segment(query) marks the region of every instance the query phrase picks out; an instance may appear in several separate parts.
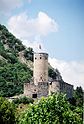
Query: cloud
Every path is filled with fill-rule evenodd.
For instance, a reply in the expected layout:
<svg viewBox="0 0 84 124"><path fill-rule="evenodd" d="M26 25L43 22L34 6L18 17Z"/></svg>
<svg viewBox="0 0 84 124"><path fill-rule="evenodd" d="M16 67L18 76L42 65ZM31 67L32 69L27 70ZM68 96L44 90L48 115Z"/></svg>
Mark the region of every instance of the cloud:
<svg viewBox="0 0 84 124"><path fill-rule="evenodd" d="M39 12L36 18L29 18L27 14L28 13L22 13L18 15L13 16L9 19L8 23L8 27L9 31L13 33L16 37L22 40L24 45L28 46L27 47L31 46L30 47L34 48L35 51L39 50L38 49L38 45L41 44L43 52L45 48L44 47L42 42L42 38L46 36L50 33L53 32L57 32L58 30L58 25L55 21L55 20L50 17L45 13L43 12Z"/></svg>
<svg viewBox="0 0 84 124"><path fill-rule="evenodd" d="M25 46L33 48L34 52L46 52L46 50L42 42L38 41L40 42L36 41L30 41L24 40L23 43ZM39 45L41 45L41 49L39 49Z"/></svg>
<svg viewBox="0 0 84 124"><path fill-rule="evenodd" d="M33 2L31 1L33 0L28 0L29 3Z"/></svg>
<svg viewBox="0 0 84 124"><path fill-rule="evenodd" d="M22 4L22 0L0 0L0 13L5 14L5 15L9 13L14 9L21 6Z"/></svg>
<svg viewBox="0 0 84 124"><path fill-rule="evenodd" d="M11 17L8 22L8 27L9 29L14 35L23 40L32 40L32 41L37 39L48 35L49 33L58 31L58 25L55 21L55 20L50 17L45 13L43 12L39 12L36 18L29 18L27 14L28 13L22 13L18 15L14 16Z"/></svg>
<svg viewBox="0 0 84 124"><path fill-rule="evenodd" d="M69 62L61 60L58 60L54 58L49 58L49 61L52 66L52 67L57 68L60 72L65 82L67 82L73 85L74 85L75 89L77 86L82 86L84 90L84 63L82 62L71 61Z"/></svg>

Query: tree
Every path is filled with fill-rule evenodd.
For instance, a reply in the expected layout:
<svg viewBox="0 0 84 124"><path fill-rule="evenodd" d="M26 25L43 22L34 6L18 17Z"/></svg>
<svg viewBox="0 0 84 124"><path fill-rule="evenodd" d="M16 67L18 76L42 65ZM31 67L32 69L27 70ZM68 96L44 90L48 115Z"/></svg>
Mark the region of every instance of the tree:
<svg viewBox="0 0 84 124"><path fill-rule="evenodd" d="M36 104L30 106L27 111L23 114L22 115L19 120L19 124L82 124L82 118L81 118L79 113L76 112L78 111L73 111L69 108L71 108L69 103L66 99L65 95L61 94L54 94L52 95L47 98L42 98L38 103L34 103Z"/></svg>
<svg viewBox="0 0 84 124"><path fill-rule="evenodd" d="M23 88L24 82L27 82L31 79L32 75L32 71L25 65L18 62L18 63L13 64L7 63L2 62L4 61L0 61L0 96L6 97L13 96L13 95L23 93Z"/></svg>
<svg viewBox="0 0 84 124"><path fill-rule="evenodd" d="M33 99L25 96L19 98L17 98L12 101L16 104L22 104L20 103L26 104L33 103L35 101Z"/></svg>
<svg viewBox="0 0 84 124"><path fill-rule="evenodd" d="M55 71L53 69L49 68L48 71L49 78L50 76L52 79L56 79L56 75L57 76Z"/></svg>
<svg viewBox="0 0 84 124"><path fill-rule="evenodd" d="M78 86L74 92L74 97L76 100L76 105L82 107L83 107L83 90L81 86L79 88Z"/></svg>
<svg viewBox="0 0 84 124"><path fill-rule="evenodd" d="M24 51L24 57L28 60L29 60L33 61L33 57L34 53L32 48L28 47L30 48L28 48L25 50Z"/></svg>
<svg viewBox="0 0 84 124"><path fill-rule="evenodd" d="M6 99L2 97L0 97L0 124L15 124L15 107L13 103L11 103Z"/></svg>

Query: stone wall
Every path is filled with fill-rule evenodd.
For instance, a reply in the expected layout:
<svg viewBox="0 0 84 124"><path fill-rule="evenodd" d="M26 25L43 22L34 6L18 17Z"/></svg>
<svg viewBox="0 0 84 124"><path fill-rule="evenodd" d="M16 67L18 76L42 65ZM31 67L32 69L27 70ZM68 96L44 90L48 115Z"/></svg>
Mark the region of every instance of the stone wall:
<svg viewBox="0 0 84 124"><path fill-rule="evenodd" d="M68 98L72 98L73 94L73 85L66 83L65 84L65 88L66 94Z"/></svg>
<svg viewBox="0 0 84 124"><path fill-rule="evenodd" d="M65 82L60 82L60 92L66 93L67 97L70 98L72 97L73 93L73 85L69 84Z"/></svg>
<svg viewBox="0 0 84 124"><path fill-rule="evenodd" d="M34 80L34 84L37 85L39 81L40 82L48 82L48 54L46 53L34 53L34 70L33 74Z"/></svg>
<svg viewBox="0 0 84 124"><path fill-rule="evenodd" d="M27 96L31 97L32 99L33 95L33 94L37 94L38 92L38 87L33 84L27 83L25 83L24 86L24 95Z"/></svg>
<svg viewBox="0 0 84 124"><path fill-rule="evenodd" d="M50 82L49 85L49 95L53 92L60 92L60 83L57 81L52 81L54 82Z"/></svg>
<svg viewBox="0 0 84 124"><path fill-rule="evenodd" d="M49 95L53 92L61 92L66 94L67 96L67 98L71 98L73 95L73 85L69 84L65 82L51 81L53 82L49 83Z"/></svg>
<svg viewBox="0 0 84 124"><path fill-rule="evenodd" d="M24 95L27 96L34 98L35 96L35 98L39 98L43 96L45 96L45 97L51 94L52 93L57 92L61 92L66 93L67 97L67 98L71 98L73 94L73 85L67 84L69 83L63 82L54 81L50 83L46 82L38 82L38 85L36 85L33 83L29 84L31 83L25 83L24 86Z"/></svg>
<svg viewBox="0 0 84 124"><path fill-rule="evenodd" d="M49 86L47 82L39 82L38 85L27 83L24 84L24 95L27 96L34 98L37 98L38 97L39 98L43 96L48 96L48 86ZM35 97L35 96L36 96L37 97Z"/></svg>
<svg viewBox="0 0 84 124"><path fill-rule="evenodd" d="M48 88L49 90L49 86L48 82L38 82L38 96L39 98L43 96L46 96L44 97L48 96L49 92Z"/></svg>

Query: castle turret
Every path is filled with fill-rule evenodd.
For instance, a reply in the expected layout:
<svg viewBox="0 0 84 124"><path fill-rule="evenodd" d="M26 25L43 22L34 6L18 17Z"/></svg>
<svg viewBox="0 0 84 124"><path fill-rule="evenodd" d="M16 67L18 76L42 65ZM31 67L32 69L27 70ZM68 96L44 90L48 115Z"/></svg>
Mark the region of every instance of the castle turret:
<svg viewBox="0 0 84 124"><path fill-rule="evenodd" d="M34 84L37 85L38 85L39 82L48 82L48 54L46 53L34 53L34 75L33 73L34 79Z"/></svg>

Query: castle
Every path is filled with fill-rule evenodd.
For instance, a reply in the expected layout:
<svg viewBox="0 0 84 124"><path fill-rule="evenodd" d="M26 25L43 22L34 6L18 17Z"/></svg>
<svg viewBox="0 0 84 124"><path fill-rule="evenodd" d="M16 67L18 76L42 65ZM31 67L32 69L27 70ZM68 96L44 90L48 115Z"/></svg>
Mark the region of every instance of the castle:
<svg viewBox="0 0 84 124"><path fill-rule="evenodd" d="M45 96L45 97L49 95L54 92L62 92L66 93L67 97L70 98L72 97L73 91L73 85L69 84L65 82L61 82L57 80L53 80L49 81L48 74L48 54L46 53L40 52L38 53L34 53L34 64L33 77L33 81L29 83L25 83L24 86L24 95L27 96L34 98L39 98L43 96Z"/></svg>

